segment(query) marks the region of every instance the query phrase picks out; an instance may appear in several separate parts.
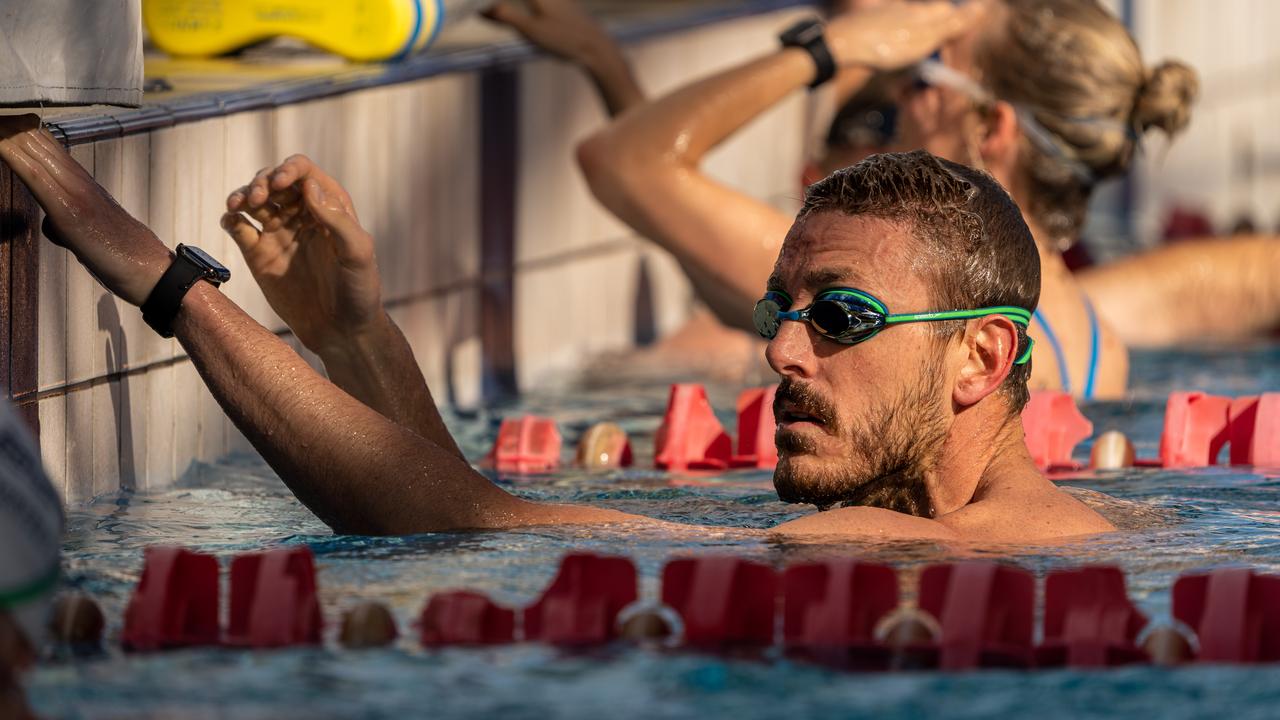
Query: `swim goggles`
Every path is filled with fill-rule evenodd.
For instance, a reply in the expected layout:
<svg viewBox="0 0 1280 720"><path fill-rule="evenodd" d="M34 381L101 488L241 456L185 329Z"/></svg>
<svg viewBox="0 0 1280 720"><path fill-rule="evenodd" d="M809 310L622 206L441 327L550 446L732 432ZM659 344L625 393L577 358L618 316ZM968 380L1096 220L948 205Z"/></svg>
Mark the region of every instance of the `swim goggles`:
<svg viewBox="0 0 1280 720"><path fill-rule="evenodd" d="M909 323L972 319L992 315L1002 315L1023 328L1030 324L1032 312L1017 306L999 306L968 310L956 310L913 313L891 314L883 302L866 292L850 288L836 288L821 291L807 308L791 311L792 298L781 290L770 290L755 305L753 320L757 332L764 338L770 340L776 337L782 322L788 320L807 323L823 336L840 344L853 345L868 340L890 325ZM1014 364L1025 364L1031 357L1033 343L1029 337L1027 348Z"/></svg>
<svg viewBox="0 0 1280 720"><path fill-rule="evenodd" d="M1098 179L1094 171L1080 159L1077 152L1058 136L1039 122L1030 108L1020 103L1011 103L1023 132L1034 147L1063 166L1085 184L1094 184ZM970 77L944 64L938 52L922 61L914 67L911 74L914 86L918 90L934 87L945 87L965 95L980 109L989 109L998 101L995 96ZM1089 125L1122 130L1131 140L1138 141L1138 136L1134 129L1122 122L1104 118L1076 117L1062 117L1062 121L1080 125Z"/></svg>

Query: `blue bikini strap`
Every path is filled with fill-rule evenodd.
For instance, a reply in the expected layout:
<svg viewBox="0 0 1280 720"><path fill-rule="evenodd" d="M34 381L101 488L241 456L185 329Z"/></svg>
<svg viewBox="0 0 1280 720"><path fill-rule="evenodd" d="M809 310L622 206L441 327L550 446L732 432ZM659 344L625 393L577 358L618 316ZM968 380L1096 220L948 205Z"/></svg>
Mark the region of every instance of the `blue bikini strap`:
<svg viewBox="0 0 1280 720"><path fill-rule="evenodd" d="M1059 341L1047 320L1040 310L1036 309L1033 314L1034 319L1038 322L1044 331L1045 337L1053 351L1058 366L1062 387L1065 392L1071 392L1071 382L1064 352Z"/></svg>
<svg viewBox="0 0 1280 720"><path fill-rule="evenodd" d="M1093 399L1099 363L1100 347L1100 333L1098 320L1094 308L1087 297L1083 298L1090 325L1091 346L1087 377L1082 399L1089 400Z"/></svg>
<svg viewBox="0 0 1280 720"><path fill-rule="evenodd" d="M1085 385L1081 399L1090 400L1094 397L1100 357L1100 328L1094 308L1087 298L1083 298L1084 303L1090 326L1090 354ZM1054 353L1058 364L1061 383L1064 391L1071 392L1071 383L1065 355L1061 345L1044 315L1037 309L1032 316L1039 322Z"/></svg>

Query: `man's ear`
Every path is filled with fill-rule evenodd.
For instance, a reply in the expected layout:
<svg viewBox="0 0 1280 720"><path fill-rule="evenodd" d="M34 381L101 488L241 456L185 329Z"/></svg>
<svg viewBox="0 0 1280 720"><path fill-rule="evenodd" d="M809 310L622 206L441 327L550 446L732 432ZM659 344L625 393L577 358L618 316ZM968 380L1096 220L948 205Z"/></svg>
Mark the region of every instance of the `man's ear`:
<svg viewBox="0 0 1280 720"><path fill-rule="evenodd" d="M969 321L963 341L963 346L967 354L955 381L953 399L959 405L965 407L975 404L998 389L1012 370L1018 357L1018 341L1017 326L1005 316L993 315Z"/></svg>
<svg viewBox="0 0 1280 720"><path fill-rule="evenodd" d="M981 128L982 135L979 144L979 151L985 167L998 179L1011 177L1017 165L1021 133L1015 108L1009 102L997 101L986 112Z"/></svg>

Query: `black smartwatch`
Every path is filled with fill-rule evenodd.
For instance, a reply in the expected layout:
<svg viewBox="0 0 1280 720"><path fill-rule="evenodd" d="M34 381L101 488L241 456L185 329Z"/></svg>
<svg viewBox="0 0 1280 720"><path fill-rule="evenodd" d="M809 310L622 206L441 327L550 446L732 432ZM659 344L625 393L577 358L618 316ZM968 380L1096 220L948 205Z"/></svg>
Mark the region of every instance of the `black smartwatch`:
<svg viewBox="0 0 1280 720"><path fill-rule="evenodd" d="M173 261L141 307L144 321L163 338L173 337L172 323L186 294L197 281L203 280L211 282L215 287L230 280L230 271L198 247L179 244Z"/></svg>
<svg viewBox="0 0 1280 720"><path fill-rule="evenodd" d="M825 39L824 24L815 17L801 21L784 31L779 37L783 47L795 47L804 49L811 55L816 67L816 77L809 86L811 89L820 86L834 77L838 69L835 60Z"/></svg>

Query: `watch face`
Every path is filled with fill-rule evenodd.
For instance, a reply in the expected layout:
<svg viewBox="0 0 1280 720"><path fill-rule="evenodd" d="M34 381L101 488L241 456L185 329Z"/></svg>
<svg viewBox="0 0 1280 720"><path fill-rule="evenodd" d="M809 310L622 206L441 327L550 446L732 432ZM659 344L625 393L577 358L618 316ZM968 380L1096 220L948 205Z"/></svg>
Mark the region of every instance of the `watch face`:
<svg viewBox="0 0 1280 720"><path fill-rule="evenodd" d="M230 271L201 249L190 245L181 245L178 250L190 260L198 265L207 269L211 278L221 282L227 282L230 277Z"/></svg>
<svg viewBox="0 0 1280 720"><path fill-rule="evenodd" d="M818 21L810 19L801 21L784 32L782 36L783 43L790 46L805 46L814 40L823 36L825 27Z"/></svg>

